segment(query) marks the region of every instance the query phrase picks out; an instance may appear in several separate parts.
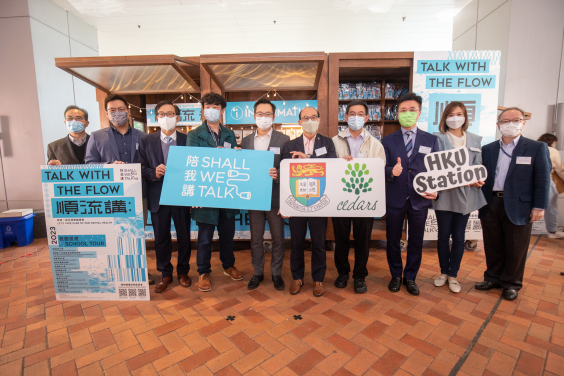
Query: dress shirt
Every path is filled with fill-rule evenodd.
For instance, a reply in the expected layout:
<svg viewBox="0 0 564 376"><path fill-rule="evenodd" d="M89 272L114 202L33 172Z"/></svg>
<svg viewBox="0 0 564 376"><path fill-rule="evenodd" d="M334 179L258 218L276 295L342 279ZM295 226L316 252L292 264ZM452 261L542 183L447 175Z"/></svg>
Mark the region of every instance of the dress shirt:
<svg viewBox="0 0 564 376"><path fill-rule="evenodd" d="M80 140L75 139L70 133L68 136L71 142L76 145L78 146L82 146L86 141L87 138L85 133L83 138Z"/></svg>
<svg viewBox="0 0 564 376"><path fill-rule="evenodd" d="M120 156L120 161L127 163L131 163L133 156L131 152L132 142L132 127L128 125L128 129L126 133L122 135L111 123L110 128L114 133L116 145Z"/></svg>
<svg viewBox="0 0 564 376"><path fill-rule="evenodd" d="M271 127L268 133L263 136L258 135L258 129L255 133L254 140L254 150L261 150L265 151L268 150L268 149L273 131Z"/></svg>
<svg viewBox="0 0 564 376"><path fill-rule="evenodd" d="M505 181L512 158L511 158L517 144L520 138L520 135L514 139L506 146L501 139L499 140L500 146L500 150L496 168L495 173L495 178L494 182L493 191L503 191Z"/></svg>
<svg viewBox="0 0 564 376"><path fill-rule="evenodd" d="M216 146L222 146L224 145L220 145L221 133L221 125L219 125L218 129L218 133L212 130L212 129L208 124L206 120L206 125L209 133L210 133L216 144Z"/></svg>
<svg viewBox="0 0 564 376"><path fill-rule="evenodd" d="M358 158L358 155L360 151L360 149L364 142L364 138L362 132L359 135L356 139L351 134L349 129L347 128L345 136L350 150L351 156L354 158Z"/></svg>
<svg viewBox="0 0 564 376"><path fill-rule="evenodd" d="M411 129L412 135L411 133L413 147L415 147L415 143L417 132L417 126L415 126L415 127ZM408 130L404 127L402 125L401 130L403 136L404 144L407 139L406 132L408 132ZM413 153L419 152L417 150L413 150Z"/></svg>
<svg viewBox="0 0 564 376"><path fill-rule="evenodd" d="M305 154L309 156L313 155L314 150L315 136L310 140L304 135L303 136L304 146Z"/></svg>
<svg viewBox="0 0 564 376"><path fill-rule="evenodd" d="M160 135L162 146L163 155L164 161L165 166L168 158L169 150L170 146L174 146L177 145L176 140L177 136L177 132L175 131L171 136L167 136L164 132L161 131ZM167 143L167 137L170 137L171 141Z"/></svg>

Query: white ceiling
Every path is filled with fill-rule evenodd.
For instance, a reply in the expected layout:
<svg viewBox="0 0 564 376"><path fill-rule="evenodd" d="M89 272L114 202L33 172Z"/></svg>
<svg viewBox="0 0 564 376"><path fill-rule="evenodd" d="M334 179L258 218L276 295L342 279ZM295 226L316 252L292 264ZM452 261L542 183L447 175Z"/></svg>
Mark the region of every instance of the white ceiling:
<svg viewBox="0 0 564 376"><path fill-rule="evenodd" d="M196 56L202 54L276 52L314 51L337 52L450 50L452 45L453 17L471 0L239 0L53 0L98 29L99 55L124 55L175 54L181 56Z"/></svg>

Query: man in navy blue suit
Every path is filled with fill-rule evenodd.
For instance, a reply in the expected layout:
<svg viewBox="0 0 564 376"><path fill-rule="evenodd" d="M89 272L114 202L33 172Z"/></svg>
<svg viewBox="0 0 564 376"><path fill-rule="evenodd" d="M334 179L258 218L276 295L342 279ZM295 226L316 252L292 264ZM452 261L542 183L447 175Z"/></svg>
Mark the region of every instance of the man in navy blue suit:
<svg viewBox="0 0 564 376"><path fill-rule="evenodd" d="M382 142L386 156L385 176L386 180L386 217L387 259L392 277L388 287L391 292L399 292L403 277L403 283L411 295L419 295L419 290L415 282L421 263L424 228L428 210L432 205L432 200L437 198L437 193L425 193L420 195L413 189L413 180L418 173L425 172L424 158L426 154L440 151L437 137L418 128L416 124L421 112L422 98L413 93L408 93L398 99L398 119L401 125L401 129L383 138ZM406 265L403 269L400 244L404 220L407 215L408 222L408 241Z"/></svg>
<svg viewBox="0 0 564 376"><path fill-rule="evenodd" d="M148 135L140 141L139 160L142 167L142 175L147 184L147 202L154 230L157 265L157 270L162 273L162 279L155 287L155 293L163 293L173 280L173 273L174 269L171 263L172 248L171 231L171 219L174 220L177 235L178 255L177 272L180 285L184 287L191 287L191 280L188 275L191 252L190 233L190 207L159 205L164 176L166 172L166 164L170 146L186 146L187 135L176 131L176 125L180 118L180 109L170 101L165 100L158 103L155 108L156 119L162 131Z"/></svg>
<svg viewBox="0 0 564 376"><path fill-rule="evenodd" d="M517 107L504 109L498 117L498 126L503 138L482 147L482 161L488 172L488 176L482 189L488 204L479 210L482 227L487 269L484 274L484 281L476 284L475 288L479 290L490 290L494 288L503 288L502 297L511 301L516 299L521 288L533 222L542 218L548 203L552 165L547 144L529 139L520 134L526 122L524 112Z"/></svg>

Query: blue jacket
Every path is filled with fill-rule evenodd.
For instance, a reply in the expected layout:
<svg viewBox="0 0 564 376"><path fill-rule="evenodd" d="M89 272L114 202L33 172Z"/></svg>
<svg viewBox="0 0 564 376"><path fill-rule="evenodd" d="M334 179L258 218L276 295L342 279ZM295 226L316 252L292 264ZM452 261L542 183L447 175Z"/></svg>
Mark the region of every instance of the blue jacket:
<svg viewBox="0 0 564 376"><path fill-rule="evenodd" d="M552 166L547 143L532 140L521 136L512 154L512 158L509 167L504 185L504 202L505 210L511 222L516 225L525 225L529 223L532 208L547 209ZM496 166L501 149L499 139L487 145L483 146L482 151L483 164L487 170L488 176L482 189L488 204L480 209L479 218L483 218L489 210L493 197L492 193L495 179ZM517 164L517 159L522 156L531 158L531 164Z"/></svg>
<svg viewBox="0 0 564 376"><path fill-rule="evenodd" d="M165 163L162 148L161 131L149 135L141 139L139 149L139 163L141 163L142 175L146 182L147 194L147 201L148 209L155 214L159 209L159 204L164 176L160 178L156 178L156 167ZM176 146L186 146L187 135L178 131L176 134Z"/></svg>
<svg viewBox="0 0 564 376"><path fill-rule="evenodd" d="M99 164L112 163L120 160L119 152L116 143L114 134L110 127L108 127L91 133L86 150L85 163L88 164ZM139 163L138 148L141 139L148 135L132 127L132 147L131 152L133 156L131 163Z"/></svg>
<svg viewBox="0 0 564 376"><path fill-rule="evenodd" d="M412 207L416 210L426 209L432 207L432 201L421 196L413 189L413 181L416 175L422 172L426 172L426 168L424 162L424 158L426 154L419 152L421 146L431 148L430 152L436 152L440 151L437 137L420 129L417 130L411 163L407 157L407 153L401 129L383 138L382 142L386 156L385 176L386 180L386 205L395 208L402 208L405 204L407 197L409 197L411 202ZM392 171L397 162L398 157L401 158L402 172L398 177L392 176Z"/></svg>

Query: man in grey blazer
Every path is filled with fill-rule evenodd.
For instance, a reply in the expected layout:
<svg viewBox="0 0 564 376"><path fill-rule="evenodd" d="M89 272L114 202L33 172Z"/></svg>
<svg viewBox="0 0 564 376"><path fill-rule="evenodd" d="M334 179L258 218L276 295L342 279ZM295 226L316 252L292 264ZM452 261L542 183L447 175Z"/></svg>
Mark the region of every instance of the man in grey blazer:
<svg viewBox="0 0 564 376"><path fill-rule="evenodd" d="M69 134L61 139L51 142L48 146L47 155L48 161L48 165L67 165L84 164L85 154L89 136L84 129L88 126L88 112L80 107L74 105L70 105L65 109L64 114L65 121Z"/></svg>
<svg viewBox="0 0 564 376"><path fill-rule="evenodd" d="M252 290L258 288L264 277L263 273L265 261L263 244L265 228L265 219L268 220L272 241L271 270L274 287L278 290L283 290L285 285L281 277L281 272L284 255L284 221L279 212L279 205L280 187L278 178L281 156L285 143L290 140L288 136L273 129L273 124L276 109L275 105L265 98L261 98L254 104L254 116L257 126L257 131L245 137L242 141L242 149L257 150L269 150L274 152L274 167L270 169L269 173L273 178L271 207L270 211L249 210L249 214L251 234L251 246L252 262L254 269L254 274L248 285L248 289Z"/></svg>
<svg viewBox="0 0 564 376"><path fill-rule="evenodd" d="M85 161L86 164L127 163L139 163L139 156L138 151L140 139L146 136L145 133L134 128L129 125L130 118L130 114L127 101L122 96L115 94L108 95L104 102L106 110L106 114L110 120L110 127L99 130L92 133L87 146Z"/></svg>

